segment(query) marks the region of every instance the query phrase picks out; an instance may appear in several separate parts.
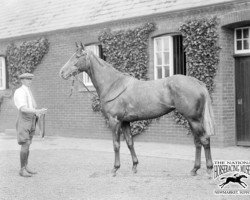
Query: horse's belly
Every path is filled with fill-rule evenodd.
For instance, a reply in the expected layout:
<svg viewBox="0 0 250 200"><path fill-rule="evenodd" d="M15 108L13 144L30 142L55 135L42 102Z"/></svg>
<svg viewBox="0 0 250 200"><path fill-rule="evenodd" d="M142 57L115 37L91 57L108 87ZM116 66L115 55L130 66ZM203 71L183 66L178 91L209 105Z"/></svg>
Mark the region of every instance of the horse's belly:
<svg viewBox="0 0 250 200"><path fill-rule="evenodd" d="M166 105L152 105L141 103L142 104L132 105L128 105L128 106L125 113L124 118L125 121L130 121L143 120L156 118L166 114L173 110L173 108L165 106Z"/></svg>

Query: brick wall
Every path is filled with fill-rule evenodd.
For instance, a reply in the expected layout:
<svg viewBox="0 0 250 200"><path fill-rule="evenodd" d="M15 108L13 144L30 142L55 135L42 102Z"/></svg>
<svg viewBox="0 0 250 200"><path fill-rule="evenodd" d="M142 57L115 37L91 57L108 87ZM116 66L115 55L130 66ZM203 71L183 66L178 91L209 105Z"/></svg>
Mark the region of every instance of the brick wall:
<svg viewBox="0 0 250 200"><path fill-rule="evenodd" d="M126 20L86 27L54 32L9 40L0 41L0 54L5 54L6 47L11 41L18 42L35 39L44 36L49 39L50 45L49 52L35 71L35 77L33 81L34 94L39 106L48 108L48 113L46 117L46 129L48 135L55 135L90 138L111 138L111 133L107 127L103 118L100 114L93 112L91 106L91 95L86 92L77 92L82 87L76 84L75 91L71 97L68 96L70 89L71 82L60 79L58 74L60 69L66 62L75 50L75 41L81 41L86 44L98 42L98 34L105 28L109 28L113 31L123 29L132 28L147 22L156 22L157 29L153 34L149 41L149 52L150 56L149 65L149 77L153 79L153 37L162 34L170 34L178 32L179 26L187 20L195 18L215 16L221 17L226 13L234 10L235 6L220 6L182 12L177 12L161 15ZM235 142L235 119L234 96L234 74L233 43L233 33L229 30L219 28L220 34L220 39L219 43L222 48L216 81L216 88L213 97L213 102L215 114L217 136L212 137L212 145L219 146L233 145ZM173 143L192 144L192 138L183 127L175 124L170 115L166 115L152 124L144 134L136 137L136 140L143 141L147 141ZM1 108L0 119L0 131L7 129L14 129L16 116L17 113L12 100L5 98Z"/></svg>

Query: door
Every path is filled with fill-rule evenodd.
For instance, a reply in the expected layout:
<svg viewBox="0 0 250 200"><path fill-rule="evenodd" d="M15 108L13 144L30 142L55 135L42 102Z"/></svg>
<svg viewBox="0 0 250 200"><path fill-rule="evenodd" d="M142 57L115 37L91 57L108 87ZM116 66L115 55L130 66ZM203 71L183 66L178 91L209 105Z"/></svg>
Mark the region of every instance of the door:
<svg viewBox="0 0 250 200"><path fill-rule="evenodd" d="M246 146L250 146L250 57L237 57L236 59L235 68L235 72L236 94L236 128L237 144L240 145Z"/></svg>

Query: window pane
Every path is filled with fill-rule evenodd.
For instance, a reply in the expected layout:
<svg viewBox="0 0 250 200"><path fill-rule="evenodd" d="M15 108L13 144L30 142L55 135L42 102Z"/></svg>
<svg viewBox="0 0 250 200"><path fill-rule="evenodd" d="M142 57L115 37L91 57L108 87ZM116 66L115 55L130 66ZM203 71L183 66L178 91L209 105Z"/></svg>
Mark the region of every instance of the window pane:
<svg viewBox="0 0 250 200"><path fill-rule="evenodd" d="M243 43L244 49L249 49L249 41L248 40L244 40Z"/></svg>
<svg viewBox="0 0 250 200"><path fill-rule="evenodd" d="M91 50L95 55L99 56L99 50L98 45L90 45L85 47L87 48L85 49Z"/></svg>
<svg viewBox="0 0 250 200"><path fill-rule="evenodd" d="M91 81L90 77L88 75L87 77L87 82L90 83Z"/></svg>
<svg viewBox="0 0 250 200"><path fill-rule="evenodd" d="M162 65L162 54L160 53L156 53L156 61L157 65Z"/></svg>
<svg viewBox="0 0 250 200"><path fill-rule="evenodd" d="M156 51L162 51L162 41L163 40L159 39L154 40L156 41L155 45L156 43Z"/></svg>
<svg viewBox="0 0 250 200"><path fill-rule="evenodd" d="M240 29L236 30L236 37L237 39L241 39L242 37L242 31L243 30Z"/></svg>
<svg viewBox="0 0 250 200"><path fill-rule="evenodd" d="M164 52L164 64L167 65L169 64L169 52Z"/></svg>
<svg viewBox="0 0 250 200"><path fill-rule="evenodd" d="M163 37L164 51L169 51L169 37L165 37L164 39Z"/></svg>
<svg viewBox="0 0 250 200"><path fill-rule="evenodd" d="M242 50L242 41L237 41L237 50Z"/></svg>
<svg viewBox="0 0 250 200"><path fill-rule="evenodd" d="M243 29L243 38L249 38L249 29Z"/></svg>
<svg viewBox="0 0 250 200"><path fill-rule="evenodd" d="M162 67L157 67L157 79L161 79L162 77Z"/></svg>
<svg viewBox="0 0 250 200"><path fill-rule="evenodd" d="M165 77L171 76L170 75L170 73L169 66L165 66Z"/></svg>

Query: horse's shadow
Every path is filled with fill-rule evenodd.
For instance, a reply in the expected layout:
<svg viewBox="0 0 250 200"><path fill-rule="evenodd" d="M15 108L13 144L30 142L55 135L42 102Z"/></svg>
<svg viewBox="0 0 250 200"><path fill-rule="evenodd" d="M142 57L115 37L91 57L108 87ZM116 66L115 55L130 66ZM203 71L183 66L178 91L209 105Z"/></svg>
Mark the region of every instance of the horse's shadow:
<svg viewBox="0 0 250 200"><path fill-rule="evenodd" d="M235 183L239 183L243 188L246 188L247 186L247 184L242 181L241 182L241 178L247 178L247 176L243 175L239 175L238 177L238 174L234 174L234 176L232 177L224 177L220 179L222 180L226 178L226 181L223 183L219 185L222 189L225 185L226 185L231 182Z"/></svg>

